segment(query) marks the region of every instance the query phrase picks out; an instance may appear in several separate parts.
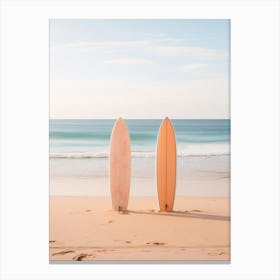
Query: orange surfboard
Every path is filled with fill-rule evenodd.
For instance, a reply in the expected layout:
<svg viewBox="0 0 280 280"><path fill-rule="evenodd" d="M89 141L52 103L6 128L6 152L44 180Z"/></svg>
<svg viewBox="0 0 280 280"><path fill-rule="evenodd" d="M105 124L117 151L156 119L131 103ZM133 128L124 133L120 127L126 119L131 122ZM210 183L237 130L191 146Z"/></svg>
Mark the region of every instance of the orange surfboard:
<svg viewBox="0 0 280 280"><path fill-rule="evenodd" d="M127 209L129 193L130 188L131 166L131 157L130 138L128 129L123 119L119 118L115 123L111 133L110 148L110 165L109 169L110 177L110 185L111 195L113 210L121 211Z"/></svg>
<svg viewBox="0 0 280 280"><path fill-rule="evenodd" d="M157 185L159 205L161 211L169 212L173 210L174 199L175 195L176 181L176 141L175 136L174 129L170 120L166 117L163 121L159 130L158 136L157 147L157 157L156 161L157 169Z"/></svg>

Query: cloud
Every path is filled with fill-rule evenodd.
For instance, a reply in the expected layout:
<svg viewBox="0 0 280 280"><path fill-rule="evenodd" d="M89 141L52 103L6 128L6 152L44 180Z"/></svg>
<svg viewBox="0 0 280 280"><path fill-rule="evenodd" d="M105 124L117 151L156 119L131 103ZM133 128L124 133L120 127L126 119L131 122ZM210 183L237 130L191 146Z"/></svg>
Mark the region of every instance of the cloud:
<svg viewBox="0 0 280 280"><path fill-rule="evenodd" d="M194 59L205 60L210 60L223 59L226 57L226 53L223 51L201 47L176 46L170 46L157 45L149 47L149 51L157 55L172 56L188 58Z"/></svg>
<svg viewBox="0 0 280 280"><path fill-rule="evenodd" d="M146 54L164 56L176 57L180 57L189 59L204 60L208 60L227 59L228 57L227 51L212 49L205 47L192 47L188 46L176 45L176 44L183 40L179 38L172 38L163 36L156 39L144 40L113 41L93 42L86 41L80 42L75 42L64 44L51 46L51 53L62 53L66 52L79 53L94 53L101 54L99 53L111 54L120 52L133 51L133 52L138 51L145 52ZM169 43L173 43L173 45L166 45L167 41Z"/></svg>
<svg viewBox="0 0 280 280"><path fill-rule="evenodd" d="M118 59L108 60L103 63L110 64L114 64L131 65L139 65L154 64L154 61L148 59L140 58L119 58L121 59Z"/></svg>
<svg viewBox="0 0 280 280"><path fill-rule="evenodd" d="M51 47L51 50L56 53L67 52L89 53L94 52L114 52L115 50L127 48L141 48L145 47L150 44L150 42L143 40L132 40L130 41L113 41L95 42L83 41L79 42L75 42L57 45Z"/></svg>
<svg viewBox="0 0 280 280"><path fill-rule="evenodd" d="M197 72L203 70L209 66L208 64L199 63L195 63L193 64L188 64L181 67L180 68L183 72L187 72L188 73L193 72Z"/></svg>

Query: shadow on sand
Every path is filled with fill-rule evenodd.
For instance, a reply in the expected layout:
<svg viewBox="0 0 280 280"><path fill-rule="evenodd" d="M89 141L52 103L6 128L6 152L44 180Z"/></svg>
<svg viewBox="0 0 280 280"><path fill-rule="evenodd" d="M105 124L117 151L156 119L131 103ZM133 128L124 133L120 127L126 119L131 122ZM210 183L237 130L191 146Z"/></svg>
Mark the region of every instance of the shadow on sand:
<svg viewBox="0 0 280 280"><path fill-rule="evenodd" d="M226 221L230 221L230 217L229 216L213 215L201 213L195 213L191 211L182 211L162 212L157 212L152 210L150 211L141 211L127 210L126 213L127 214L133 213L134 214L153 215L166 216L178 217L189 218L206 219L211 220Z"/></svg>

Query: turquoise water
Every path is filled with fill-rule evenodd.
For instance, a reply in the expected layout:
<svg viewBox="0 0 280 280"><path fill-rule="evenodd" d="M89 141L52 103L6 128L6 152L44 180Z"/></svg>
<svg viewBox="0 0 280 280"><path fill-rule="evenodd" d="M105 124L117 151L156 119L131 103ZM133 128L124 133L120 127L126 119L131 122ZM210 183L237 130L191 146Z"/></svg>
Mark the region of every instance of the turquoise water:
<svg viewBox="0 0 280 280"><path fill-rule="evenodd" d="M50 139L50 158L107 158L109 149L110 136L115 120L103 120L89 119L87 120L50 120L50 129L49 133ZM172 121L176 135L178 157L197 156L210 156L229 155L230 131L230 120L196 120L176 119ZM132 154L132 158L150 158L155 157L156 144L158 131L162 120L147 120L139 119L137 120L125 120L130 131Z"/></svg>
<svg viewBox="0 0 280 280"><path fill-rule="evenodd" d="M51 193L67 195L109 195L109 184L108 180L109 168L109 150L110 136L115 120L50 120L50 176L54 179L67 178L72 182L78 182L72 178L91 180L90 186L84 185L82 180L77 183L71 183L63 185L57 183L51 186ZM229 184L221 181L230 177L230 120L171 120L175 129L177 144L177 183L176 192L180 195L198 195L227 196L229 192ZM156 160L155 156L157 135L162 120L126 120L130 132L132 156L131 173L131 195L156 195L156 178L155 174L156 166ZM202 180L206 184L199 184ZM147 180L143 184L141 180ZM103 180L101 184L99 180Z"/></svg>

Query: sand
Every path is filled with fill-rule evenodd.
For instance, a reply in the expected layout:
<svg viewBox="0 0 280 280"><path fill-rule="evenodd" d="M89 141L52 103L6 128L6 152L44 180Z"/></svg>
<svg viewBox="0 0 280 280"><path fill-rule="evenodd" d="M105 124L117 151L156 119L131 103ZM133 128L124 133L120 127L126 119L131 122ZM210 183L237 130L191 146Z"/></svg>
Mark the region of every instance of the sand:
<svg viewBox="0 0 280 280"><path fill-rule="evenodd" d="M128 211L119 213L112 210L110 196L91 197L50 195L50 211L49 258L51 262L60 261L91 261L95 262L102 261L230 261L230 201L228 197L198 197L176 196L173 213L162 213L158 211L157 197L130 197Z"/></svg>

